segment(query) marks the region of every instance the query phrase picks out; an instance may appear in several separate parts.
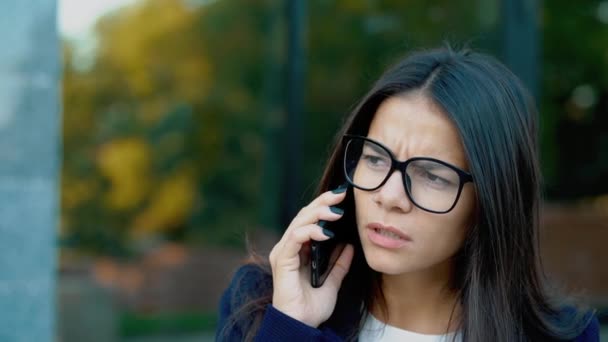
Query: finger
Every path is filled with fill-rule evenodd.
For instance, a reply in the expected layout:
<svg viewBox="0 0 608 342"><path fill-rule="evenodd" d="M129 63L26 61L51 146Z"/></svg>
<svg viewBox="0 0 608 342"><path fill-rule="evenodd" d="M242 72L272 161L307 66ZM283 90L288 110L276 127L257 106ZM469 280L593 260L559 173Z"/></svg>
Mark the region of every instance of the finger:
<svg viewBox="0 0 608 342"><path fill-rule="evenodd" d="M321 220L325 220L330 221L339 219L341 215L337 216L333 215L333 213L324 209L319 213L317 208L322 207L328 208L343 201L345 197L347 188L339 188L334 190L325 192L316 198L306 206L302 208L287 228L286 231L302 226L315 223ZM328 213L331 216L320 216Z"/></svg>
<svg viewBox="0 0 608 342"><path fill-rule="evenodd" d="M324 285L331 286L337 290L339 289L344 278L348 272L350 268L354 254L354 248L351 244L347 244L340 255L333 268L326 280Z"/></svg>
<svg viewBox="0 0 608 342"><path fill-rule="evenodd" d="M304 209L294 218L287 231L295 229L295 228L311 224L315 224L322 220L329 221L333 221L337 220L341 218L343 214L343 210L334 206L318 206L316 207L308 207Z"/></svg>
<svg viewBox="0 0 608 342"><path fill-rule="evenodd" d="M286 233L284 237L283 245L277 256L277 260L287 260L298 256L303 244L311 240L324 241L331 238L324 234L322 228L313 223L309 225L303 226Z"/></svg>
<svg viewBox="0 0 608 342"><path fill-rule="evenodd" d="M312 206L322 206L320 205L328 206L336 204L341 202L345 198L346 192L346 188L342 188L345 190L341 190L340 188L331 191L327 191L323 193L313 200L309 205Z"/></svg>

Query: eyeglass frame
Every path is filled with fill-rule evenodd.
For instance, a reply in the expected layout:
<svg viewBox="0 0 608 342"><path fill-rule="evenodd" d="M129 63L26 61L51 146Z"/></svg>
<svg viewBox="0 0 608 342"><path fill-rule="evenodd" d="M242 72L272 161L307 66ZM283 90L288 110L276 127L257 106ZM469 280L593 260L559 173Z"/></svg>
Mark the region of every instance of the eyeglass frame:
<svg viewBox="0 0 608 342"><path fill-rule="evenodd" d="M343 171L347 182L354 187L364 191L375 191L384 185L392 175L395 170L399 170L402 175L402 180L405 191L408 198L415 206L425 211L437 214L444 214L450 212L457 204L462 192L464 185L469 182L474 183L474 177L468 172L463 170L458 167L441 160L429 157L413 157L403 161L399 161L388 147L379 142L364 136L350 134L346 134L341 138L346 141L343 144ZM459 177L459 186L457 195L451 207L444 211L436 211L425 208L420 205L413 199L406 182L406 177L409 178L406 172L406 167L412 162L422 160L435 162L443 165L455 171ZM390 169L382 182L377 187L369 189L354 184L347 171L346 158L346 154L349 144L354 139L361 139L377 145L387 152L391 160L391 164Z"/></svg>

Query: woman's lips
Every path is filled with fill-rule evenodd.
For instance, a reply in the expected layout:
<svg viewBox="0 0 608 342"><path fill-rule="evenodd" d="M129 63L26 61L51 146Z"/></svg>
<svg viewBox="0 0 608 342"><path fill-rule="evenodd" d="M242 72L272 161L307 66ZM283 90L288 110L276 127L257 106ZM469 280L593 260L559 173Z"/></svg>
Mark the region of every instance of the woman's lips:
<svg viewBox="0 0 608 342"><path fill-rule="evenodd" d="M379 223L371 223L366 226L368 229L367 234L370 241L376 245L386 248L394 249L402 247L409 242L413 241L409 236L394 227L390 226L385 226Z"/></svg>

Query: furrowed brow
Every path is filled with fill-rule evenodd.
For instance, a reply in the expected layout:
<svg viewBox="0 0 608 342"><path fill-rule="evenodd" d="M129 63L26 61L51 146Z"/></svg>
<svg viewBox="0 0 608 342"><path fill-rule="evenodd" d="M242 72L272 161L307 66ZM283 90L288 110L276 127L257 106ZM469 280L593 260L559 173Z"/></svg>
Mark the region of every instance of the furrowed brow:
<svg viewBox="0 0 608 342"><path fill-rule="evenodd" d="M387 152L383 148L376 144L372 142L366 141L364 145L364 147L366 147L370 148L375 152L379 154L387 154Z"/></svg>

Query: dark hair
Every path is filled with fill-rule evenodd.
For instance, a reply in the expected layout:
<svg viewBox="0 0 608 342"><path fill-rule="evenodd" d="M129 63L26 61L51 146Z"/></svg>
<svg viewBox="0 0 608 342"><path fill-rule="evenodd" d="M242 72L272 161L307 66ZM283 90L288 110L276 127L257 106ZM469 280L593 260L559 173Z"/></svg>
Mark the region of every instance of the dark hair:
<svg viewBox="0 0 608 342"><path fill-rule="evenodd" d="M342 168L342 135L347 134L366 135L377 108L387 98L417 91L438 105L456 126L463 144L470 171L476 181L477 211L473 226L469 230L464 244L455 257L456 277L452 285L458 290L462 314L459 327L464 341L503 341L552 340L573 338L582 331L590 319L583 311L559 301L547 288L539 253L539 214L541 198L541 177L538 163L537 114L533 99L514 74L492 57L468 50L456 51L446 48L417 52L402 60L385 72L350 114L335 140L335 147L328 161L319 185L318 194L339 186L344 180ZM336 307L331 317L324 324L355 339L372 303L378 303L386 313L386 304L380 287L381 276L367 265L358 237L355 242L355 257L339 292ZM258 297L251 299L233 317L233 322L255 322L247 328L250 338L255 335L266 304L272 301L272 289ZM339 221L345 229L356 225L353 195L351 191L345 200L345 216ZM257 260L261 272L270 275L270 268L264 259ZM351 322L349 327L342 322Z"/></svg>

